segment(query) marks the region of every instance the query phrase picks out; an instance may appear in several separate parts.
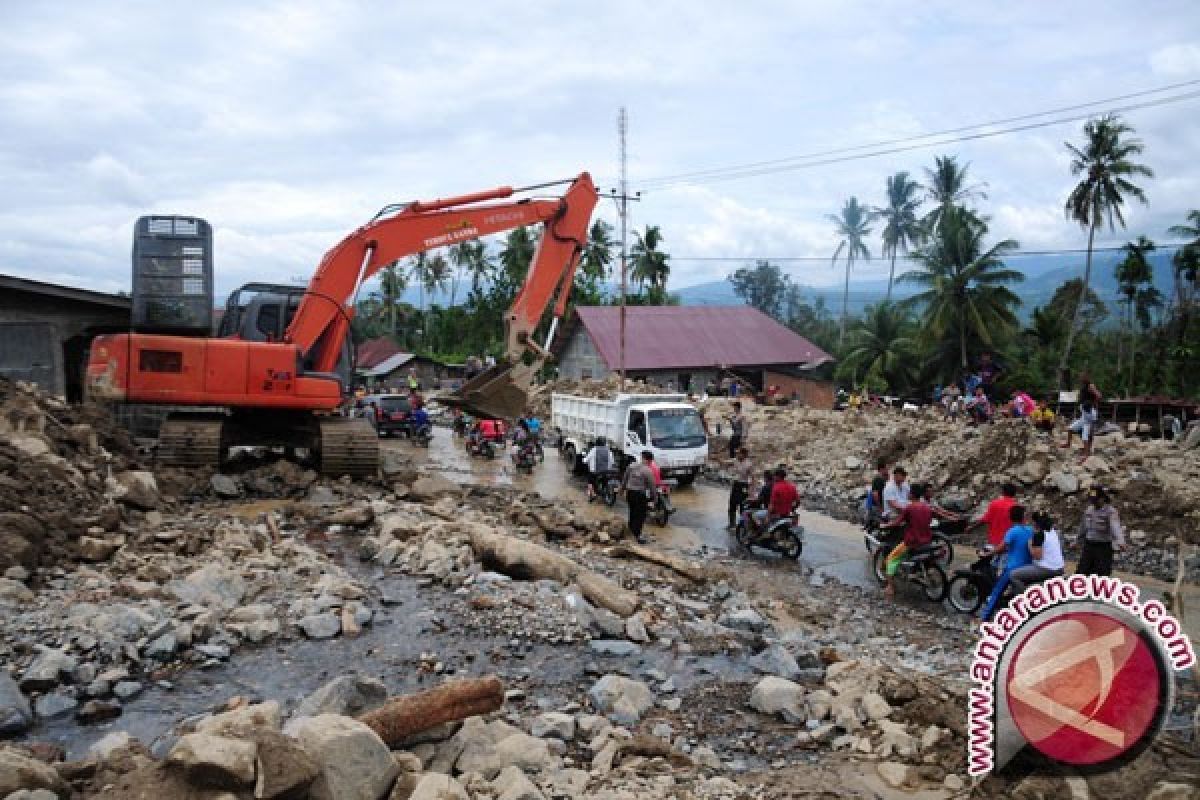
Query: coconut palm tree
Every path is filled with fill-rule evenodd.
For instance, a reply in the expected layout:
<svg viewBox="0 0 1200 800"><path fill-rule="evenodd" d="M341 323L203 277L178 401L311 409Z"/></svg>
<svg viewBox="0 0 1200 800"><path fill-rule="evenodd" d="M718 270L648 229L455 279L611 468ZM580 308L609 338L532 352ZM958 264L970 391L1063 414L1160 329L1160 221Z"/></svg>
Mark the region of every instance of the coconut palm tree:
<svg viewBox="0 0 1200 800"><path fill-rule="evenodd" d="M907 252L920 240L922 229L916 214L920 201L919 195L921 188L917 182L912 180L907 172L901 171L887 178L887 206L874 208L872 212L873 218L885 221L881 232L883 256L890 258L890 266L886 302L890 303L895 273L895 264L898 251Z"/></svg>
<svg viewBox="0 0 1200 800"><path fill-rule="evenodd" d="M898 280L920 287L923 291L905 301L904 305L924 307L927 333L934 340L957 339L958 370L966 370L968 366L968 341L979 342L995 350L1003 335L1016 330L1018 322L1014 309L1020 305L1020 298L1007 286L1024 280L1023 273L1005 267L1003 257L1017 249L1018 242L1006 239L985 249L984 242L988 227L968 209L952 206L944 210L930 240L918 253L920 268L903 273Z"/></svg>
<svg viewBox="0 0 1200 800"><path fill-rule="evenodd" d="M843 363L866 376L877 375L887 383L889 390L899 392L906 387L913 362L912 354L916 343L910 335L911 317L907 309L885 301L867 308L865 315L850 333L849 350L843 358Z"/></svg>
<svg viewBox="0 0 1200 800"><path fill-rule="evenodd" d="M1141 140L1129 136L1135 131L1115 114L1109 114L1086 121L1083 129L1085 141L1078 147L1068 142L1064 143L1072 155L1071 175L1083 176L1068 198L1064 209L1068 218L1077 222L1089 232L1081 299L1086 296L1090 283L1093 247L1095 230L1105 220L1111 230L1115 230L1115 222L1126 227L1122 208L1128 195L1146 204L1145 193L1129 179L1136 177L1154 177L1151 169L1130 159L1142 153L1144 148ZM1078 328L1081 303L1076 303L1059 366L1058 382L1061 388Z"/></svg>
<svg viewBox="0 0 1200 800"><path fill-rule="evenodd" d="M477 290L482 276L483 268L479 266L480 262L485 261L486 253L486 247L482 241L476 240L469 240L450 247L450 260L454 267L453 276L451 280L451 292L449 306L453 307L456 302L458 287L463 273L470 273L472 290Z"/></svg>
<svg viewBox="0 0 1200 800"><path fill-rule="evenodd" d="M593 223L589 232L587 244L584 249L575 280L575 289L579 296L578 300L579 304L596 304L602 302L603 296L602 286L609 276L613 255L612 226L603 220L597 219Z"/></svg>
<svg viewBox="0 0 1200 800"><path fill-rule="evenodd" d="M644 233L634 232L635 240L630 252L632 259L631 275L638 285L640 291L642 287L648 287L647 298L651 305L665 302L667 281L670 274L669 255L660 249L663 239L659 226L647 225Z"/></svg>
<svg viewBox="0 0 1200 800"><path fill-rule="evenodd" d="M521 226L510 231L505 238L504 245L499 254L500 269L494 287L499 293L500 307L507 307L524 281L536 250L536 240L527 227Z"/></svg>
<svg viewBox="0 0 1200 800"><path fill-rule="evenodd" d="M968 164L959 165L955 156L940 156L935 159L934 169L926 169L925 199L934 205L921 221L923 231L926 236L932 235L932 231L940 222L941 217L945 210L955 206L966 209L968 201L975 199L986 199L987 195L982 191L986 184L968 184Z"/></svg>
<svg viewBox="0 0 1200 800"><path fill-rule="evenodd" d="M407 279L403 271L398 268L398 264L394 263L381 270L379 294L382 310L386 315L389 333L395 338L397 330L397 308L407 287Z"/></svg>
<svg viewBox="0 0 1200 800"><path fill-rule="evenodd" d="M1115 267L1115 276L1118 283L1118 290L1126 304L1126 313L1122 323L1128 338L1129 358L1129 378L1126 392L1132 394L1136 342L1134 331L1134 312L1139 293L1144 284L1151 283L1153 279L1153 270L1147 258L1147 254L1155 250L1155 244L1144 236L1139 236L1136 241L1126 243L1122 248L1127 256ZM1117 375L1122 375L1123 348L1118 346Z"/></svg>
<svg viewBox="0 0 1200 800"><path fill-rule="evenodd" d="M831 260L835 268L838 259L845 250L846 264L841 323L839 333L839 348L844 344L848 314L848 290L850 275L854 262L859 259L870 259L870 254L865 242L870 233L871 212L864 206L860 204L856 197L852 196L845 203L840 215L827 215L828 219L836 226L837 233L841 240Z"/></svg>

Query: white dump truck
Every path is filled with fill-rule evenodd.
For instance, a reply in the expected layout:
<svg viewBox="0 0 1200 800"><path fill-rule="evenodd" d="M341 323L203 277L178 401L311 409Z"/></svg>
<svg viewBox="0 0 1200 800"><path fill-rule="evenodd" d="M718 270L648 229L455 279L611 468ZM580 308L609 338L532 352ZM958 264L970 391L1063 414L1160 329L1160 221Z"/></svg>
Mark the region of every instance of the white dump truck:
<svg viewBox="0 0 1200 800"><path fill-rule="evenodd" d="M682 394L619 394L615 399L607 400L564 394L553 394L551 427L559 434L559 449L576 469L592 442L598 438L606 438L616 453L623 454L623 464L639 457L643 450L651 450L664 476L675 478L681 486L692 483L705 464L708 454L708 440L698 412Z"/></svg>

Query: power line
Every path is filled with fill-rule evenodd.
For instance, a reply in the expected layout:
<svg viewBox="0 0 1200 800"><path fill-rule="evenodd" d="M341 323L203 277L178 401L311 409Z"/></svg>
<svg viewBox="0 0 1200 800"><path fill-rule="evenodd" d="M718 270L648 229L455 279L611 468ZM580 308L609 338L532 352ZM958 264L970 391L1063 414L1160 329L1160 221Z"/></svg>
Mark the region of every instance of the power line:
<svg viewBox="0 0 1200 800"><path fill-rule="evenodd" d="M1124 98L1143 96L1200 84L1200 79L1098 101L984 123L915 136L768 161L690 172L650 179L642 183L643 190L658 190L680 185L730 180L802 169L993 137L1073 122L1093 117L1098 110L1083 114L1074 114L991 130L977 130L1081 108L1100 105ZM1104 109L1108 113L1130 112L1200 98L1200 91L1191 91L1175 95Z"/></svg>
<svg viewBox="0 0 1200 800"><path fill-rule="evenodd" d="M764 256L681 256L670 254L671 261L738 262L758 261L779 262L812 262L829 263L831 258L820 256L784 256L780 257ZM1086 254L1087 248L1049 250L1019 250L1004 254L1003 259L1017 257L1069 255ZM1190 243L1155 243L1155 251L1178 250ZM1092 247L1092 253L1107 252L1122 252L1125 246ZM890 257L879 257L856 258L856 263L864 263L875 262L890 263ZM896 261L914 261L919 260L917 256L910 254L897 254Z"/></svg>

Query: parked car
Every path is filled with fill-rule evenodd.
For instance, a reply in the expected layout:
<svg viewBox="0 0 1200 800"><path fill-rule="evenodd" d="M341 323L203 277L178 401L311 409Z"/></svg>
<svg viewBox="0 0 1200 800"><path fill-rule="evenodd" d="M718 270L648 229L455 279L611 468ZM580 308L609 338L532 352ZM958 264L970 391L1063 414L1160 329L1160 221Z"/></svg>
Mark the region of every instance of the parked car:
<svg viewBox="0 0 1200 800"><path fill-rule="evenodd" d="M411 411L411 405L408 397L404 395L380 394L372 394L361 399L364 407L374 402L378 410L378 417L375 423L376 430L381 437L408 433L408 418Z"/></svg>

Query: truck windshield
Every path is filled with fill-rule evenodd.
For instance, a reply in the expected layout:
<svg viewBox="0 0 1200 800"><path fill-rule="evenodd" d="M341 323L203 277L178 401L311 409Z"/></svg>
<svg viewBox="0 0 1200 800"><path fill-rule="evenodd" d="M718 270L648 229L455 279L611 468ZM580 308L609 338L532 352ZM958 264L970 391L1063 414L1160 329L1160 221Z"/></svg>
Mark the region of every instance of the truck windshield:
<svg viewBox="0 0 1200 800"><path fill-rule="evenodd" d="M652 445L659 448L686 448L703 446L707 440L698 414L694 408L681 408L679 409L662 409L649 411L649 438Z"/></svg>

